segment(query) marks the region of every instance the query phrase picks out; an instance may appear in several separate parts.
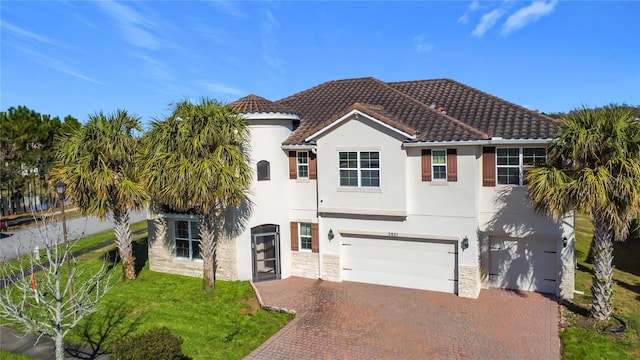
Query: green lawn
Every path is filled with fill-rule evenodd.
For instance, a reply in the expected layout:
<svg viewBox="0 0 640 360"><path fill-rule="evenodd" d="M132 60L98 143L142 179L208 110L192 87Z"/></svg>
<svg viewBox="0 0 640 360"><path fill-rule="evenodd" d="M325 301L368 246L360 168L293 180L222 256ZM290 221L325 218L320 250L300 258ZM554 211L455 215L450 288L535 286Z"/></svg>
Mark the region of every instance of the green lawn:
<svg viewBox="0 0 640 360"><path fill-rule="evenodd" d="M0 359L5 360L31 360L34 359L28 356L17 354L5 351L0 350Z"/></svg>
<svg viewBox="0 0 640 360"><path fill-rule="evenodd" d="M591 277L592 265L588 257L590 244L593 234L590 219L584 215L577 215L576 220L576 256L578 264L576 275L576 289L586 294L582 295L576 294L573 300L574 307L561 307L563 319L563 329L560 334L562 345L562 359L640 359L640 263L637 258L640 254L640 239L636 238L615 244L614 259L614 313L622 317L627 321L628 327L627 332L616 334L600 331L606 325L596 323L588 316L591 300Z"/></svg>
<svg viewBox="0 0 640 360"><path fill-rule="evenodd" d="M294 317L290 315L265 311L260 308L250 284L245 281L216 281L216 290L206 293L202 291L202 279L196 278L152 272L146 266L140 267L138 278L133 281L122 281L122 269L119 265L113 269L114 273L115 285L101 301L101 311L88 318L67 340L78 343L102 343L102 348L108 348L111 342L129 333L137 333L153 327L165 326L184 339L183 347L184 353L196 359L241 359L279 330ZM79 259L84 266L98 268L104 256L104 250L87 253ZM146 263L146 238L137 242L134 250L138 263ZM112 246L110 251L115 252Z"/></svg>
<svg viewBox="0 0 640 360"><path fill-rule="evenodd" d="M67 337L68 342L89 344L107 351L112 342L129 334L142 332L152 327L166 327L184 339L183 347L184 353L196 359L240 359L247 355L288 323L294 317L288 314L269 312L261 309L248 281L216 281L216 290L206 293L202 291L202 279L152 272L148 268L146 234L135 236L134 250L138 277L134 282L122 280L122 267L118 265L110 269L114 286L100 302L100 311L90 316ZM110 245L104 248L89 251L77 258L80 267L90 271L99 269L105 258L115 259L116 245ZM87 248L113 238L112 231L77 240L74 250ZM137 223L133 231L143 225ZM0 353L0 358L4 359L5 354Z"/></svg>

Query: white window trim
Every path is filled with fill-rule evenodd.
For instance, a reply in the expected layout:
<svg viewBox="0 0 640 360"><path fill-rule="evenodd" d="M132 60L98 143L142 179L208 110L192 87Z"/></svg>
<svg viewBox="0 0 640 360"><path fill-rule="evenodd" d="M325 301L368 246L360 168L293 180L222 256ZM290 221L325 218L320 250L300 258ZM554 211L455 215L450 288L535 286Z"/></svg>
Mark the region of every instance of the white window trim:
<svg viewBox="0 0 640 360"><path fill-rule="evenodd" d="M524 147L500 147L496 148L496 161L495 159L496 167L496 174L495 172L496 180L496 185L503 186L510 186L514 187L519 186L524 186L524 169L531 166L527 165L524 165L524 149L545 149L545 162L547 158L546 148L533 146L526 146ZM518 165L498 165L498 149L518 149ZM518 168L519 172L519 184L503 184L499 183L499 178L500 180L498 169L501 168Z"/></svg>
<svg viewBox="0 0 640 360"><path fill-rule="evenodd" d="M382 187L381 164L382 160L382 156L381 151L377 150L339 150L338 153L338 166L339 164L338 173L338 182L339 188L346 189L381 189ZM362 168L360 163L361 157L362 152L374 153L378 153L378 168ZM340 171L343 170L351 171L356 170L358 185L354 186L340 185ZM363 186L361 172L363 170L378 170L378 186ZM356 152L356 168L340 168L340 153L344 152Z"/></svg>
<svg viewBox="0 0 640 360"><path fill-rule="evenodd" d="M448 181L447 160L447 149L432 149L431 154L432 157L431 162L431 168L432 166L431 173L432 181L439 182L446 182ZM446 177L437 179L435 176L436 172L435 170L436 166L444 166L444 172L445 176ZM435 161L435 152L440 152L444 153L444 164L436 164Z"/></svg>
<svg viewBox="0 0 640 360"><path fill-rule="evenodd" d="M176 259L180 259L192 261L202 261L202 258L194 258L193 256L194 242L200 243L202 239L194 239L193 237L191 223L198 223L200 220L196 221L188 219L173 219L173 237L175 249L174 254ZM180 238L176 236L177 226L177 221L184 221L188 223L188 238ZM186 241L189 243L189 257L182 256L178 256L177 251L177 240Z"/></svg>
<svg viewBox="0 0 640 360"><path fill-rule="evenodd" d="M298 225L298 250L304 252L312 252L312 235L312 223L308 222L299 222ZM302 237L304 236L309 238L310 249L306 249L302 247ZM301 229L303 224L307 224L309 225L310 235L302 235Z"/></svg>
<svg viewBox="0 0 640 360"><path fill-rule="evenodd" d="M296 151L296 170L297 178L300 179L309 179L310 165L310 159L309 152L307 151ZM299 162L299 158L298 155L300 154L302 153L306 154L307 163L303 163ZM307 175L303 177L300 173L301 166L302 167L306 167L307 171Z"/></svg>

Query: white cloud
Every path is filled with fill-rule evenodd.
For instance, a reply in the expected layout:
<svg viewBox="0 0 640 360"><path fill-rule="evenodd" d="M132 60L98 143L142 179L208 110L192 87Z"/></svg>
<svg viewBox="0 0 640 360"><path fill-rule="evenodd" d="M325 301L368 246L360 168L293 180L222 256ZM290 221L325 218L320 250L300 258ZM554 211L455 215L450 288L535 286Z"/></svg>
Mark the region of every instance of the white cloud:
<svg viewBox="0 0 640 360"><path fill-rule="evenodd" d="M550 1L535 1L527 7L522 8L515 13L508 17L501 32L506 35L523 27L537 21L542 17L551 13L558 3L558 0L552 0Z"/></svg>
<svg viewBox="0 0 640 360"><path fill-rule="evenodd" d="M276 29L280 26L277 20L271 11L267 10L265 19L261 23L263 31L262 32L262 59L268 72L273 75L277 73L280 74L284 72L283 60L277 50L278 39L276 35Z"/></svg>
<svg viewBox="0 0 640 360"><path fill-rule="evenodd" d="M113 1L99 1L97 3L100 8L118 24L124 36L126 41L135 46L148 49L156 49L160 46L160 42L155 34L157 26L150 18L149 14L143 14L130 7L124 5Z"/></svg>
<svg viewBox="0 0 640 360"><path fill-rule="evenodd" d="M68 48L68 46L47 37L29 31L5 21L2 21L1 26L6 30L21 38L25 39L34 40L38 42L44 43L61 47Z"/></svg>
<svg viewBox="0 0 640 360"><path fill-rule="evenodd" d="M418 53L423 53L431 51L433 49L433 45L427 42L426 39L426 35L424 34L420 34L416 36L415 36L412 41L415 48Z"/></svg>
<svg viewBox="0 0 640 360"><path fill-rule="evenodd" d="M99 85L103 85L103 83L97 80L82 74L72 69L66 64L58 59L45 55L35 50L23 47L18 47L18 51L19 50L33 57L33 59L40 63L50 67L61 72L80 79L94 83Z"/></svg>
<svg viewBox="0 0 640 360"><path fill-rule="evenodd" d="M228 94L237 96L244 95L246 91L225 85L226 84L206 82L203 81L198 84L207 91L214 93Z"/></svg>
<svg viewBox="0 0 640 360"><path fill-rule="evenodd" d="M247 17L247 15L239 9L235 2L222 0L213 0L212 2L214 6L220 9L226 13L226 14L231 16L236 19L243 19Z"/></svg>
<svg viewBox="0 0 640 360"><path fill-rule="evenodd" d="M472 32L472 35L478 37L482 37L487 31L493 27L496 23L504 14L504 10L500 9L495 9L490 12L483 15L480 22Z"/></svg>
<svg viewBox="0 0 640 360"><path fill-rule="evenodd" d="M474 11L478 9L480 6L480 1L478 0L473 0L464 14L458 18L457 22L460 23L467 24L469 21L469 14Z"/></svg>

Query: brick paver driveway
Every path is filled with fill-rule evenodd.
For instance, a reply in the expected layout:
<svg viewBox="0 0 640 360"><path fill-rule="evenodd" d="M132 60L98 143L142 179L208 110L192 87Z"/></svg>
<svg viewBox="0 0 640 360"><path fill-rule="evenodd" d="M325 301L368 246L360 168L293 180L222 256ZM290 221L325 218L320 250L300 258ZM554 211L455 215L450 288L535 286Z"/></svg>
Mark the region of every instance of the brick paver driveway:
<svg viewBox="0 0 640 360"><path fill-rule="evenodd" d="M247 359L558 359L560 345L558 335L558 306L555 301L540 294L527 292L519 293L496 289L482 290L479 299L466 299L450 294L347 282L339 283L293 277L285 280L269 281L255 284L264 303L270 306L296 310L296 318L251 354Z"/></svg>

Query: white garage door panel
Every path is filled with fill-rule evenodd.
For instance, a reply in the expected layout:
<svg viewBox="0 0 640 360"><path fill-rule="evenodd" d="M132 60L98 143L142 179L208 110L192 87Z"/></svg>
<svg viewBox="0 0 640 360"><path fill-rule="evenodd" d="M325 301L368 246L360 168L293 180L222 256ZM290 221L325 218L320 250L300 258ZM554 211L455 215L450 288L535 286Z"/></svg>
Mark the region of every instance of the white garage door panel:
<svg viewBox="0 0 640 360"><path fill-rule="evenodd" d="M455 277L456 269L456 263L455 244L446 243L423 242L362 238L345 238L343 241L341 259L343 280L402 287L455 293L456 287Z"/></svg>
<svg viewBox="0 0 640 360"><path fill-rule="evenodd" d="M371 259L406 262L415 262L448 265L454 265L455 259L451 254L455 249L453 245L443 244L422 243L403 241L387 241L383 240L365 239L369 242L352 242L350 247L346 241L343 247L348 259Z"/></svg>
<svg viewBox="0 0 640 360"><path fill-rule="evenodd" d="M490 243L490 286L495 287L529 291L535 291L555 294L557 285L556 246L554 240L546 240L491 238Z"/></svg>

